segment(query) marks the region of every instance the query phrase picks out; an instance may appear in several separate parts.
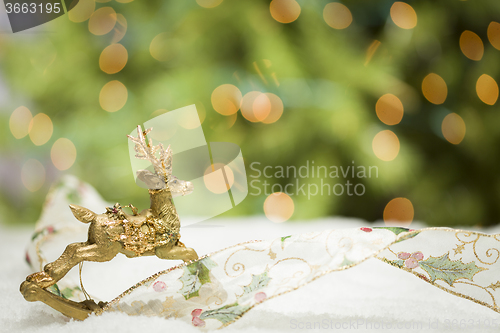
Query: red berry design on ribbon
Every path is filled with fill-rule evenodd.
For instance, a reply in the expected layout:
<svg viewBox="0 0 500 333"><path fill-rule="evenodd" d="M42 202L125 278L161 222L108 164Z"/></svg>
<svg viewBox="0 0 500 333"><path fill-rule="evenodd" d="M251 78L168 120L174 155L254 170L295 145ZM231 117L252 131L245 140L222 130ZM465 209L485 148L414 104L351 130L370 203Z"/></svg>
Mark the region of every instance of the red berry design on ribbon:
<svg viewBox="0 0 500 333"><path fill-rule="evenodd" d="M202 320L198 317L193 317L192 322L194 326L200 327L204 327L206 324L204 320Z"/></svg>
<svg viewBox="0 0 500 333"><path fill-rule="evenodd" d="M423 260L424 256L422 252L418 251L413 253L403 252L398 253L398 258L402 260L404 260L405 266L408 268L413 269L419 266L419 261Z"/></svg>
<svg viewBox="0 0 500 333"><path fill-rule="evenodd" d="M263 301L267 298L267 295L263 292L259 292L254 295L254 299L255 299L257 303L259 303Z"/></svg>
<svg viewBox="0 0 500 333"><path fill-rule="evenodd" d="M199 316L201 315L202 311L202 309L194 309L191 314L193 318L192 319L192 324L197 327L203 327L206 325L205 321L200 319Z"/></svg>
<svg viewBox="0 0 500 333"><path fill-rule="evenodd" d="M162 281L158 281L153 284L153 289L157 292L161 292L165 290L166 288L166 284Z"/></svg>

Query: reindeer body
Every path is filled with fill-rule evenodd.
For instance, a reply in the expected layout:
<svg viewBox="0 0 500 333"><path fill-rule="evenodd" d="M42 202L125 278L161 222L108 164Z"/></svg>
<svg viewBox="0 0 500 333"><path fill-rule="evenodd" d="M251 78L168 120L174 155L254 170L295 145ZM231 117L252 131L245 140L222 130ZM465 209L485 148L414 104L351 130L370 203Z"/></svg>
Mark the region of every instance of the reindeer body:
<svg viewBox="0 0 500 333"><path fill-rule="evenodd" d="M157 248L171 245L176 246L180 237L180 221L172 201L171 192L165 189L159 190L149 190L151 201L151 208L144 210L139 214L133 208L133 214L131 215L124 212L119 204L115 204L113 208L108 207L106 212L102 214L96 214L85 208L71 204L70 206L76 218L85 223L90 223L89 232L89 242L97 244L105 244L108 242L119 242L122 246L122 253L130 257L148 255Z"/></svg>

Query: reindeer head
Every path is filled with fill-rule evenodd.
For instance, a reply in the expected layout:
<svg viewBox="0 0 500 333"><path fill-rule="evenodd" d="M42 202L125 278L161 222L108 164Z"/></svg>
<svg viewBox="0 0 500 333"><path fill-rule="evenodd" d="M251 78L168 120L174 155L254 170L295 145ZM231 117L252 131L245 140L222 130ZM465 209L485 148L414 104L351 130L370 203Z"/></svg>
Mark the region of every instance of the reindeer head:
<svg viewBox="0 0 500 333"><path fill-rule="evenodd" d="M139 159L149 160L154 168L154 172L147 170L141 170L137 171L137 175L138 179L144 182L148 188L156 190L163 189L170 191L173 197L188 194L193 191L193 184L190 182L177 179L176 177L172 175L172 151L169 144L166 150L160 142L157 146L153 146L152 139L146 140L146 136L152 131L152 127L144 131L139 124L137 127L138 138L128 135L128 138L135 143L134 149L136 153L135 157Z"/></svg>

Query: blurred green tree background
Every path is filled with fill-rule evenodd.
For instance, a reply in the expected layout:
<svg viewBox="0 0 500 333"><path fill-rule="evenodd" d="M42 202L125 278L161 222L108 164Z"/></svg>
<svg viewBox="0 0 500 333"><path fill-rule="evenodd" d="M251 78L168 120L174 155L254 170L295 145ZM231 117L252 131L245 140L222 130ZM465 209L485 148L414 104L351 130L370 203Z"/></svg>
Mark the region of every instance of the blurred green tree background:
<svg viewBox="0 0 500 333"><path fill-rule="evenodd" d="M126 137L136 126L162 113L195 103L208 141L230 141L241 146L250 182L257 173L249 165L259 161L261 166L302 166L313 161L315 166L377 166L379 177L301 178L301 184L363 183L364 195L290 195L294 206L292 221L337 215L357 217L371 221L405 216L439 226L497 224L500 217L500 179L497 175L500 137L500 113L498 109L498 81L500 73L500 2L496 0L471 1L429 0L398 2L391 0L352 0L335 3L327 0L192 0L180 1L82 0L68 14L27 32L0 35L0 76L4 97L0 107L0 182L0 220L11 224L34 223L50 185L65 172L92 184L109 202L133 203L141 209L148 207L148 195L133 182ZM262 215L267 195L251 187L246 200L223 216ZM260 179L285 186L295 178Z"/></svg>

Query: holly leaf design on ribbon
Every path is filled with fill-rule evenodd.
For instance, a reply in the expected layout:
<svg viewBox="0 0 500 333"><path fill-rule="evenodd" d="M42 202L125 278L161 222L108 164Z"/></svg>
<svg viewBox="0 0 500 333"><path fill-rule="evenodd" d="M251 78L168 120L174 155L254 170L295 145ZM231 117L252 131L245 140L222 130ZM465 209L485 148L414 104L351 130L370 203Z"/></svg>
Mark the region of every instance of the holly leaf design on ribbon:
<svg viewBox="0 0 500 333"><path fill-rule="evenodd" d="M55 284L51 286L46 289L48 290L53 294L58 295L56 296L61 296L61 293L59 288L57 284Z"/></svg>
<svg viewBox="0 0 500 333"><path fill-rule="evenodd" d="M71 288L67 287L62 290L60 296L64 298L69 299L74 296L74 293L76 290L81 291L81 289L77 286L73 288Z"/></svg>
<svg viewBox="0 0 500 333"><path fill-rule="evenodd" d="M180 292L186 300L195 296L199 296L199 290L202 285L211 282L209 275L210 270L217 265L213 260L207 257L199 261L183 267L183 275L178 279L184 284Z"/></svg>
<svg viewBox="0 0 500 333"><path fill-rule="evenodd" d="M373 227L373 229L383 229L388 230L392 232L397 235L404 232L409 232L409 230L408 228L398 227Z"/></svg>
<svg viewBox="0 0 500 333"><path fill-rule="evenodd" d="M252 273L252 280L250 284L246 286L243 287L244 293L244 294L248 294L261 289L268 285L268 284L271 279L267 274L268 274L267 270L262 273L258 275L253 275Z"/></svg>
<svg viewBox="0 0 500 333"><path fill-rule="evenodd" d="M396 243L398 243L407 239L412 238L418 235L421 232L418 230L411 230L407 228L399 227L373 227L373 229L383 229L388 230L392 232L396 235L398 235L402 233L409 233L406 235L404 235L397 240Z"/></svg>
<svg viewBox="0 0 500 333"><path fill-rule="evenodd" d="M431 282L435 282L437 280L442 280L452 286L457 279L467 279L472 281L475 274L485 269L486 268L477 267L474 261L466 264L465 264L458 260L450 260L447 253L438 258L432 257L422 261L419 261L419 265L429 274Z"/></svg>
<svg viewBox="0 0 500 333"><path fill-rule="evenodd" d="M235 320L240 316L246 312L251 306L249 305L245 306L239 305L236 301L235 303L224 306L218 309L208 310L202 313L199 318L202 320L209 319L215 319L219 321L224 324L226 324Z"/></svg>
<svg viewBox="0 0 500 333"><path fill-rule="evenodd" d="M351 265L355 263L355 262L348 260L344 254L344 258L342 262L339 267L342 267Z"/></svg>
<svg viewBox="0 0 500 333"><path fill-rule="evenodd" d="M399 267L403 267L404 263L404 260L398 259L400 260L396 260L392 261L393 263Z"/></svg>
<svg viewBox="0 0 500 333"><path fill-rule="evenodd" d="M281 241L283 244L286 239L291 237L291 235L287 236L285 236L281 237Z"/></svg>

